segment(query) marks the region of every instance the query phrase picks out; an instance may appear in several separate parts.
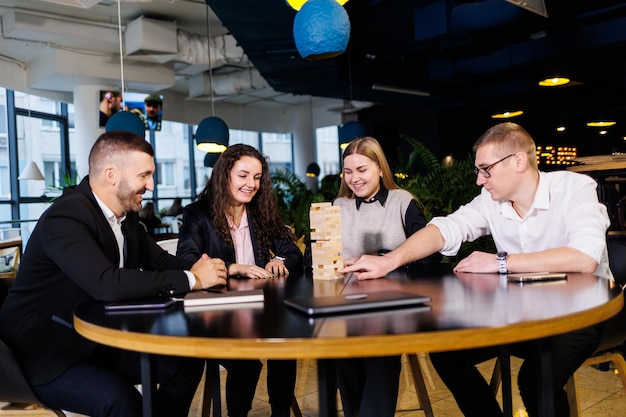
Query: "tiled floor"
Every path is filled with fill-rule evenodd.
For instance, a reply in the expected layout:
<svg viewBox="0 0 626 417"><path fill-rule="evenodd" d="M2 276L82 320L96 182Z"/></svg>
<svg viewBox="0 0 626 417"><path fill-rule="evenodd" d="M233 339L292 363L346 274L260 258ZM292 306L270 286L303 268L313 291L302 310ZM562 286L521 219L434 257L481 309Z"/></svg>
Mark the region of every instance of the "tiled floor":
<svg viewBox="0 0 626 417"><path fill-rule="evenodd" d="M604 372L591 367L585 367L577 372L577 384L582 417L623 417L626 413L626 396L619 377L612 370ZM307 417L318 417L316 363L312 360L298 361L298 373L296 389L296 396L303 415ZM462 417L450 393L441 381L426 356L427 370L424 375L435 417ZM419 407L408 364L404 356L400 384L400 391L396 417L421 417L425 414ZM265 372L263 371L257 389L257 394L253 403L253 410L249 413L250 417L270 416L265 381ZM201 413L201 405L204 383L202 380L194 399L189 417L199 417ZM515 417L526 417L520 397L515 393L516 389L514 384L513 407L515 411ZM479 365L480 369L489 378L493 368L493 360ZM518 359L512 357L513 382L520 364ZM222 369L222 400L226 374ZM227 416L223 399L222 415ZM81 417L80 415L68 413L68 417ZM338 399L339 408L342 405Z"/></svg>
<svg viewBox="0 0 626 417"><path fill-rule="evenodd" d="M612 371L603 372L591 367L586 367L578 371L577 376L578 393L583 417L623 417L626 413L626 394L623 389L620 378ZM303 415L309 417L318 417L317 394L317 382L315 361L306 360L298 362L298 375L296 389L296 396ZM428 391L435 417L461 417L460 412L450 393L445 387L427 358L428 371L425 375ZM425 414L420 408L410 374L410 368L404 356L400 384L400 392L396 416L411 417L421 417ZM265 373L262 373L250 417L270 416L265 383ZM200 416L201 398L203 382L201 383L190 412L190 417ZM526 416L520 397L514 393L513 405L517 417ZM493 360L480 365L480 369L490 378L493 367ZM517 358L512 358L513 382L516 377L516 371L521 363ZM225 371L222 371L222 391L224 386ZM225 405L223 404L222 416L227 416ZM339 408L342 404L338 400Z"/></svg>

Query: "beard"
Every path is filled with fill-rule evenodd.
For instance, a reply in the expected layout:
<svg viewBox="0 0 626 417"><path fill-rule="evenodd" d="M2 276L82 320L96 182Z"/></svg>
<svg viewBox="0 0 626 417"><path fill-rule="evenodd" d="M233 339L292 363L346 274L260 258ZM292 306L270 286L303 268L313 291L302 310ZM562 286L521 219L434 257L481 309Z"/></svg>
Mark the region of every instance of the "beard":
<svg viewBox="0 0 626 417"><path fill-rule="evenodd" d="M132 211L137 212L141 209L142 205L142 199L137 197L142 195L146 192L145 188L138 190L131 190L131 189L126 179L122 178L120 181L119 189L117 191L117 197L121 205L125 212L129 212Z"/></svg>

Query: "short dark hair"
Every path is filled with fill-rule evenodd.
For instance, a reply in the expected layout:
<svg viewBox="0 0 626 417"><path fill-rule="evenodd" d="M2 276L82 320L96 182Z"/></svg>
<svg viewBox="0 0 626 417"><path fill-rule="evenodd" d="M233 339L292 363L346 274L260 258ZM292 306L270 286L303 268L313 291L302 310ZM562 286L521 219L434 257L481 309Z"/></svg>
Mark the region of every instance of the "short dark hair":
<svg viewBox="0 0 626 417"><path fill-rule="evenodd" d="M136 151L146 153L154 158L154 151L151 145L143 138L131 132L120 130L105 132L97 139L92 148L89 155L89 168L90 174L98 167L112 162L117 157L129 151Z"/></svg>

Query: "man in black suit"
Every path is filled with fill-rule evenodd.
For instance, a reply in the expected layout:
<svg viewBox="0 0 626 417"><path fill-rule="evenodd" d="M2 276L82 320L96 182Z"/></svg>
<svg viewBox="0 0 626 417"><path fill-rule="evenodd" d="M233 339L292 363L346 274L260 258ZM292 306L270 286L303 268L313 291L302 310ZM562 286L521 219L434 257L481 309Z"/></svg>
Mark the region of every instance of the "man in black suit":
<svg viewBox="0 0 626 417"><path fill-rule="evenodd" d="M141 137L127 131L111 131L99 136L89 155L89 175L76 187L68 188L41 216L29 240L14 284L0 311L0 334L14 350L36 395L48 406L92 416L141 416L141 395L133 386L140 381L139 354L99 345L80 336L73 328L73 312L76 306L90 300L109 302L132 298L154 296L164 291L184 292L226 283L226 269L222 260L205 255L195 263L176 258L161 249L139 224L137 211L141 208L142 194L153 189L154 157L153 147ZM163 356L156 359L156 375L159 386L155 409L159 416L186 417L202 372L204 360Z"/></svg>

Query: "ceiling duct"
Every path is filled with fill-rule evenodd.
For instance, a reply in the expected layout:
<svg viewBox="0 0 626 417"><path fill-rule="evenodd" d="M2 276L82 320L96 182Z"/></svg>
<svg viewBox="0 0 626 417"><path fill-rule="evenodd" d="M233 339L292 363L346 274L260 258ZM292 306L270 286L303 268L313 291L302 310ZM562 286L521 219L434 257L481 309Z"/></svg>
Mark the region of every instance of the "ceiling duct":
<svg viewBox="0 0 626 417"><path fill-rule="evenodd" d="M213 87L215 96L225 96L239 94L244 94L247 92L265 89L271 87L256 69L250 69L218 74L213 74ZM199 98L211 96L210 84L210 76L209 72L204 72L190 78L189 83L189 98Z"/></svg>
<svg viewBox="0 0 626 417"><path fill-rule="evenodd" d="M54 48L85 49L108 53L116 51L119 43L117 39L117 28L110 24L97 24L91 21L75 19L65 16L9 10L2 15L2 39L37 42Z"/></svg>
<svg viewBox="0 0 626 417"><path fill-rule="evenodd" d="M124 32L125 48L125 54L129 56L154 55L168 55L177 54L177 36L176 23L165 21L152 19L141 16L132 22L128 23Z"/></svg>
<svg viewBox="0 0 626 417"><path fill-rule="evenodd" d="M91 8L98 4L100 0L40 0L45 2L63 5L76 7L83 8Z"/></svg>
<svg viewBox="0 0 626 417"><path fill-rule="evenodd" d="M212 38L208 42L206 36L191 34L182 30L178 30L178 61L189 65L176 71L178 75L189 76L199 74L209 69L209 48L211 53L210 60L214 69L227 65L239 67L244 69L252 66L242 48L238 45L236 40L232 35L228 34L222 35ZM210 41L211 47L207 47Z"/></svg>

